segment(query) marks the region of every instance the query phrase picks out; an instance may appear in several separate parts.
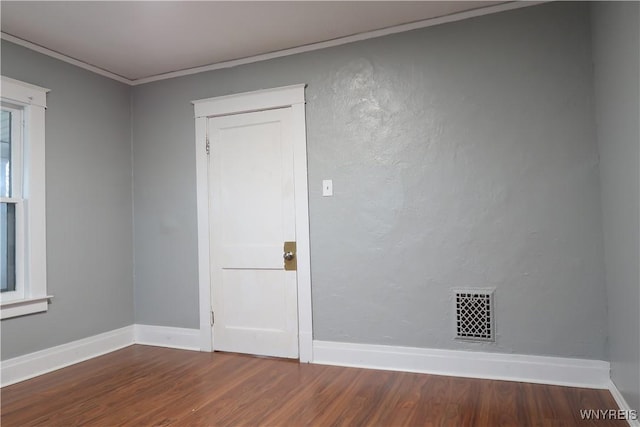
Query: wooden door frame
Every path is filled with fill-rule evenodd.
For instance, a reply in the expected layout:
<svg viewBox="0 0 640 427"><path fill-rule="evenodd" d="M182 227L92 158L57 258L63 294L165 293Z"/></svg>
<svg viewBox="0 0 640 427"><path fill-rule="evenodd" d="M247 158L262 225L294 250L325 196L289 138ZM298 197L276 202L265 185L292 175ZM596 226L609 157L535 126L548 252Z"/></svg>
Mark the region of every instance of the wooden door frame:
<svg viewBox="0 0 640 427"><path fill-rule="evenodd" d="M312 362L312 319L309 230L307 161L304 84L288 86L192 101L195 113L196 158L195 162L197 198L198 259L200 341L200 351L213 351L213 330L211 322L211 296L209 224L209 200L207 140L207 121L212 117L286 107L292 107L292 127L294 158L294 187L296 226L297 256L298 339L300 362Z"/></svg>

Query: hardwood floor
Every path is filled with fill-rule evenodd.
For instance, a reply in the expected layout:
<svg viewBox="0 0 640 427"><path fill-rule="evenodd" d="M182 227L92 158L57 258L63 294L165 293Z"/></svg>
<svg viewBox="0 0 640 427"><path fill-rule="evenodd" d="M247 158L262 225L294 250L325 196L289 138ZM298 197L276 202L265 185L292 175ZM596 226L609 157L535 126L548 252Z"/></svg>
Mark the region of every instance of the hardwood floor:
<svg viewBox="0 0 640 427"><path fill-rule="evenodd" d="M625 421L581 421L579 409L618 409L609 391L521 383L303 364L290 361L221 353L203 353L135 345L118 351L5 388L0 391L2 427L17 426L210 426L214 425L235 426L269 425L274 426L362 426L572 426L576 425L625 426Z"/></svg>

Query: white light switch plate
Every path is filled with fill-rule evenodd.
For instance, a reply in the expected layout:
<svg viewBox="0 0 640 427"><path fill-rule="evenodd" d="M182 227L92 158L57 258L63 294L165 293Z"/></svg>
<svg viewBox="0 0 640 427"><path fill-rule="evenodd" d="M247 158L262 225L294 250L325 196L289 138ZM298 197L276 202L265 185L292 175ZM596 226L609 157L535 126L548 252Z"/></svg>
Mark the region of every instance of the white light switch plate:
<svg viewBox="0 0 640 427"><path fill-rule="evenodd" d="M332 180L323 180L322 183L322 192L323 196L332 196L333 194L333 187Z"/></svg>

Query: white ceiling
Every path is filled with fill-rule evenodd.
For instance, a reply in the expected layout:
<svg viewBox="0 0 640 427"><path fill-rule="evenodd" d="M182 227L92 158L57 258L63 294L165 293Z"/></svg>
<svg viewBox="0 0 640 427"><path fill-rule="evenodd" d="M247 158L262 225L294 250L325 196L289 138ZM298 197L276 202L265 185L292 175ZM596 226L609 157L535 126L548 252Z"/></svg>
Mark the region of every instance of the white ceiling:
<svg viewBox="0 0 640 427"><path fill-rule="evenodd" d="M505 2L499 1L340 1L298 1L284 2L262 1L129 1L120 2L98 1L42 1L4 1L0 2L1 19L0 28L3 33L32 43L133 81L176 71L239 59L316 43L489 6Z"/></svg>

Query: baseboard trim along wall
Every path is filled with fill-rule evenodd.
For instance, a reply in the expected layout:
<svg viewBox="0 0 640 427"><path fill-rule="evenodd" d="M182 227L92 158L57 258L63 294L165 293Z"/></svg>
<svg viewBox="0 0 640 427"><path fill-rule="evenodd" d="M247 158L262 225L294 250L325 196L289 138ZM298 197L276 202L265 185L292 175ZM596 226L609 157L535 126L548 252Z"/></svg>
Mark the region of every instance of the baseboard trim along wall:
<svg viewBox="0 0 640 427"><path fill-rule="evenodd" d="M14 358L0 362L0 386L4 387L22 381L109 353L134 344L139 344L190 350L199 350L199 329L192 329L135 324L122 328Z"/></svg>
<svg viewBox="0 0 640 427"><path fill-rule="evenodd" d="M614 399L618 405L620 409L629 413L632 411L636 411L636 420L629 419L627 420L628 424L632 427L640 427L640 413L637 411L640 411L640 408L632 408L627 402L613 381L609 380L608 388Z"/></svg>
<svg viewBox="0 0 640 427"><path fill-rule="evenodd" d="M200 351L200 333L199 329L194 329L170 327L146 325L135 324L134 327L134 340L136 344L140 344L181 349L187 350Z"/></svg>
<svg viewBox="0 0 640 427"><path fill-rule="evenodd" d="M96 357L134 344L134 325L125 327L43 350L6 360L0 363L0 383L2 387L19 382Z"/></svg>
<svg viewBox="0 0 640 427"><path fill-rule="evenodd" d="M610 389L621 409L630 409L609 378L609 362L567 358L446 350L318 341L313 341L313 363L321 364L478 378L528 382L605 389ZM22 381L114 351L133 344L140 344L199 351L199 329L190 329L137 324L0 362L0 385L5 386Z"/></svg>
<svg viewBox="0 0 640 427"><path fill-rule="evenodd" d="M526 382L603 389L608 389L610 380L609 372L610 366L609 362L603 361L566 358L495 353L432 349L318 341L313 342L313 363L332 365L434 374L441 375Z"/></svg>

